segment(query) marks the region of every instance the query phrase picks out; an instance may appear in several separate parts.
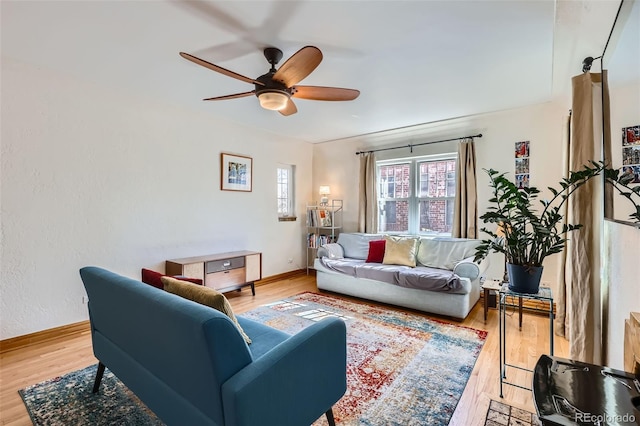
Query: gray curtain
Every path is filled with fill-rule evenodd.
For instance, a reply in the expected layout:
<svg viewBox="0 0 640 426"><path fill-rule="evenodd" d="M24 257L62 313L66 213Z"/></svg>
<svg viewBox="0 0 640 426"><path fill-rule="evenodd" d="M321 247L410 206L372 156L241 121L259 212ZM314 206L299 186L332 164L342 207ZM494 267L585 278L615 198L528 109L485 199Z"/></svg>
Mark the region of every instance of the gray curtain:
<svg viewBox="0 0 640 426"><path fill-rule="evenodd" d="M360 157L359 190L358 232L377 233L378 209L376 183L376 168L375 157L373 153L362 153Z"/></svg>
<svg viewBox="0 0 640 426"><path fill-rule="evenodd" d="M478 227L477 200L476 166L475 145L473 139L469 138L460 142L458 148L458 153L456 193L454 208L454 218L452 236L459 238L477 238Z"/></svg>
<svg viewBox="0 0 640 426"><path fill-rule="evenodd" d="M602 360L601 318L602 311L600 261L600 246L602 239L602 225L604 214L604 188L603 180L593 179L572 195L568 209L568 222L582 224L582 228L571 233L567 253L565 280L568 291L567 307L568 337L570 348L570 358L590 363L601 364ZM603 141L603 117L606 124L609 120L608 90L606 82L606 70L601 74L588 72L572 78L573 84L571 138L569 150L569 170L577 170L592 160L602 160L603 144L610 141L608 137Z"/></svg>

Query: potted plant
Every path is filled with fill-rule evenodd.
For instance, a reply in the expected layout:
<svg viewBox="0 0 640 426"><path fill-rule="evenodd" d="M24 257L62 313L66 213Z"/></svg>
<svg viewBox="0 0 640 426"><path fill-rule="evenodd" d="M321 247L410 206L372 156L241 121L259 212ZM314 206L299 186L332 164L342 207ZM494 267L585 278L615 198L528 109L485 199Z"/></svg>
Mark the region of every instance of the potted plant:
<svg viewBox="0 0 640 426"><path fill-rule="evenodd" d="M633 220L640 223L640 207L633 200L633 196L640 196L640 185L632 189L628 185L631 180L627 176L607 167L602 163L592 162L592 166L586 166L580 171L570 172L569 177L559 181L560 189L549 187L553 197L549 200L539 200L541 210L537 210L534 206L540 192L536 187L519 188L502 173L492 169L486 170L489 176L493 195L487 212L480 216L484 223L494 223L498 225L496 231L482 227L481 231L489 235L476 249L475 261L483 259L491 252L499 252L505 255L511 290L520 293L538 293L544 259L548 256L562 251L567 241L567 234L583 226L579 224L563 223L561 208L573 192L593 178L602 174L606 182L613 185L621 195L630 200L636 208L636 212L630 215Z"/></svg>

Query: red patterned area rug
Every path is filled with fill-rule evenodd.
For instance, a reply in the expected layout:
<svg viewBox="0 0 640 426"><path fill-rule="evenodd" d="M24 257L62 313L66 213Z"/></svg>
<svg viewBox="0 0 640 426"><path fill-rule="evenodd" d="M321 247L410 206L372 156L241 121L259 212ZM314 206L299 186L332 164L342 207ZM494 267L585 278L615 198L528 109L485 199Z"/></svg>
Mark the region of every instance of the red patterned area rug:
<svg viewBox="0 0 640 426"><path fill-rule="evenodd" d="M426 318L417 314L402 312L314 293L303 293L296 296L260 307L241 315L293 334L315 322L331 316L343 319L347 326L347 370L348 388L346 394L334 407L335 420L340 426L360 425L375 426L448 425L486 339L487 332ZM322 417L313 426L326 425L326 418Z"/></svg>

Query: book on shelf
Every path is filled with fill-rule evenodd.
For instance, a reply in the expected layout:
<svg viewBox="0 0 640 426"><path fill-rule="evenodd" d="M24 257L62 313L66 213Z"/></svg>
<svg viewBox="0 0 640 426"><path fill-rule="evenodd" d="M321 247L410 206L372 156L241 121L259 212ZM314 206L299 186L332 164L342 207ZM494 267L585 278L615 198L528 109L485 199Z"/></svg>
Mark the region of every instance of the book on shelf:
<svg viewBox="0 0 640 426"><path fill-rule="evenodd" d="M319 226L318 213L316 209L308 209L307 212L307 226L311 227L315 227Z"/></svg>
<svg viewBox="0 0 640 426"><path fill-rule="evenodd" d="M332 225L331 215L330 211L326 210L319 210L318 212L319 218L319 222L321 227L331 227Z"/></svg>
<svg viewBox="0 0 640 426"><path fill-rule="evenodd" d="M330 210L324 209L307 209L307 227L332 227L332 214Z"/></svg>
<svg viewBox="0 0 640 426"><path fill-rule="evenodd" d="M336 238L329 235L309 233L307 237L308 244L308 248L318 248L325 244L327 244L335 242Z"/></svg>

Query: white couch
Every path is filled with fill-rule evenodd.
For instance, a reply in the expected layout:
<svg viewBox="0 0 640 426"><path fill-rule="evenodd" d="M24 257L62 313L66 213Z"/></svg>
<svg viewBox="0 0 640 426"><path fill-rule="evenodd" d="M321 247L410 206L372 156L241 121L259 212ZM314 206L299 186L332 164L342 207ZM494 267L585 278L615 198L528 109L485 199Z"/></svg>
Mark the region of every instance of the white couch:
<svg viewBox="0 0 640 426"><path fill-rule="evenodd" d="M488 259L478 263L473 262L475 248L481 240L446 238L429 239L421 236L416 253L416 267L370 263L365 263L369 250L369 241L384 239L383 234L341 233L336 244L326 244L320 248L314 266L317 272L317 284L319 289L330 291L460 319L464 319L479 299L480 293L480 279L488 266ZM413 288L423 275L440 275L438 284L432 289ZM387 275L382 279L372 279L376 271L380 271ZM404 278L404 274L411 274L409 285Z"/></svg>

